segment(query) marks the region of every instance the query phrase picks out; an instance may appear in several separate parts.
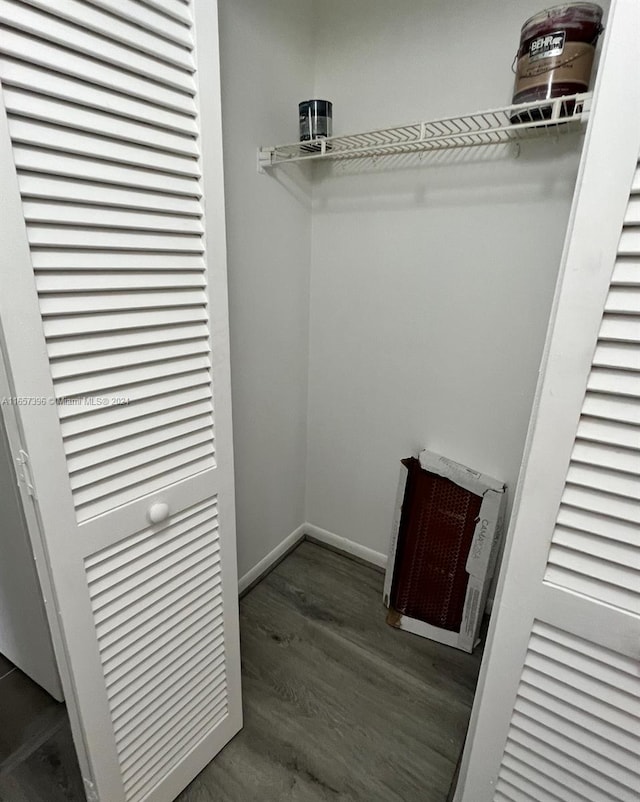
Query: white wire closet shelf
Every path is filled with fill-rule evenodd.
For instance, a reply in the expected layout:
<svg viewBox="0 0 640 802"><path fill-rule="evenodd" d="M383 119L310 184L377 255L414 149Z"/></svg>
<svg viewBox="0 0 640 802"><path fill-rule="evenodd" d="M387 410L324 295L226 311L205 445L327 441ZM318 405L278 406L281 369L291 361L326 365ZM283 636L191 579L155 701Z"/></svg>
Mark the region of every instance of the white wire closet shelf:
<svg viewBox="0 0 640 802"><path fill-rule="evenodd" d="M592 93L581 93L551 99L513 105L497 109L360 133L272 147L261 147L258 152L258 165L261 170L292 162L326 160L337 160L384 156L406 153L466 148L501 144L579 131L588 116Z"/></svg>

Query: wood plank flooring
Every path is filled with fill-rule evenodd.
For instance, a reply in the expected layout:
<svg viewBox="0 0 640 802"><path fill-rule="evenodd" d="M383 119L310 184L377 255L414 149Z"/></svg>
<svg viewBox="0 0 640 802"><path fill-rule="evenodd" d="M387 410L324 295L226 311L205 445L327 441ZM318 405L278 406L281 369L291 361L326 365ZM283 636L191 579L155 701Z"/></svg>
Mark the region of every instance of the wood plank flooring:
<svg viewBox="0 0 640 802"><path fill-rule="evenodd" d="M359 802L445 802L467 726L481 655L469 655L386 626L382 601L382 573L312 543L304 542L241 601L241 625L245 724L242 731L178 798L179 802L317 802L323 800Z"/></svg>
<svg viewBox="0 0 640 802"><path fill-rule="evenodd" d="M0 802L84 802L83 788L64 704L57 702L4 657L0 654Z"/></svg>
<svg viewBox="0 0 640 802"><path fill-rule="evenodd" d="M382 573L307 541L303 543L241 601L241 625L245 727L177 799L183 802L445 802L468 722L480 658L387 627L381 599ZM84 795L64 709L9 663L0 660L0 802L84 802Z"/></svg>

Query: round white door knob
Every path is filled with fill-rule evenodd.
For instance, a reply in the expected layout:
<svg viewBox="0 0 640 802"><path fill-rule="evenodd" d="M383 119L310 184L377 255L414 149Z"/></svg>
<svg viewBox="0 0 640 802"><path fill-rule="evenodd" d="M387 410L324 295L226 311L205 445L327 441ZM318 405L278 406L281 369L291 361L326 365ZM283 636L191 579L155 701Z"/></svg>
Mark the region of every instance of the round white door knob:
<svg viewBox="0 0 640 802"><path fill-rule="evenodd" d="M151 505L148 511L148 518L151 523L156 524L166 520L169 514L169 505L165 502L159 502Z"/></svg>

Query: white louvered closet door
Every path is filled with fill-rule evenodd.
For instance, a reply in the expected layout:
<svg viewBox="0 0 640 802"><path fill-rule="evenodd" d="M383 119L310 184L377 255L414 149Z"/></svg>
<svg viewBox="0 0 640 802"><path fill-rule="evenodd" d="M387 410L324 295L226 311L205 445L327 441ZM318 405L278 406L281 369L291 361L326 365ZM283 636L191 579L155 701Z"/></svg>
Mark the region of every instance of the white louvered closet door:
<svg viewBox="0 0 640 802"><path fill-rule="evenodd" d="M241 721L220 105L216 2L203 0L0 0L0 126L2 291L0 295L2 342L21 435L23 484L31 490L38 531L32 533L41 573L52 589L47 603L88 798L110 802L170 801L241 727Z"/></svg>
<svg viewBox="0 0 640 802"><path fill-rule="evenodd" d="M614 6L591 119L567 239L546 359L533 419L485 661L483 666L456 798L460 802L636 802L640 797L640 166L637 159L640 148L640 11L636 0L619 0Z"/></svg>

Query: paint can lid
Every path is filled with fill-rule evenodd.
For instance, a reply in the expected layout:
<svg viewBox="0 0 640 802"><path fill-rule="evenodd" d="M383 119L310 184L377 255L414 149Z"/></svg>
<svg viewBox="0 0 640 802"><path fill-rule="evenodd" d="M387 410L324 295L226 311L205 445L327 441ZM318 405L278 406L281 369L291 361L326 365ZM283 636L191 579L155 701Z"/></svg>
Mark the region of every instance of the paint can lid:
<svg viewBox="0 0 640 802"><path fill-rule="evenodd" d="M526 29L534 25L538 25L547 21L551 24L558 25L586 22L600 23L603 15L603 10L598 4L587 2L575 2L556 5L543 10L535 14L526 20L522 26L522 33L525 34Z"/></svg>
<svg viewBox="0 0 640 802"><path fill-rule="evenodd" d="M299 110L301 114L310 111L315 115L329 117L332 113L332 104L330 101L319 99L311 99L299 103Z"/></svg>

